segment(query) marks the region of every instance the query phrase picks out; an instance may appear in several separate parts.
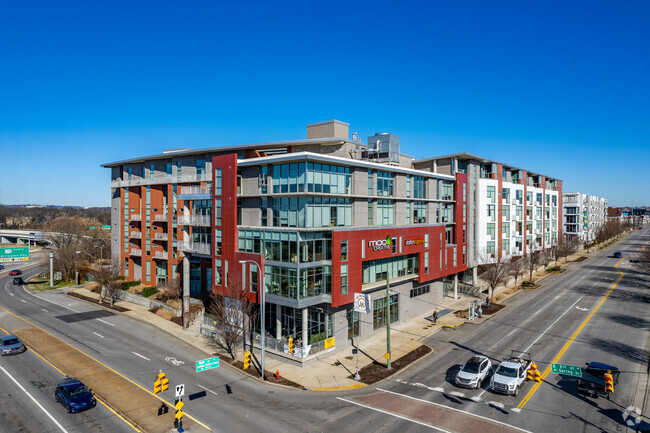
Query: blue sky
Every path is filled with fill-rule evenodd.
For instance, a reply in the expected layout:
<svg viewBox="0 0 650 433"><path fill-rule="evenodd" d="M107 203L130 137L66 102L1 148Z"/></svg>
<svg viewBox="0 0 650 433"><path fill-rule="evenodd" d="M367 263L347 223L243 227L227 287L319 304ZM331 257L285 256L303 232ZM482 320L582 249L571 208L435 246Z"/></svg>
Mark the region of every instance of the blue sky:
<svg viewBox="0 0 650 433"><path fill-rule="evenodd" d="M402 152L419 158L465 151L565 180L564 191L578 191L608 198L610 205L650 205L650 5L649 1L497 2L462 1L398 2L212 2L208 1L104 2L0 1L0 204L28 203L97 206L110 205L109 170L99 167L103 163L157 153L169 147L206 147L305 138L305 124L335 118L346 122L364 138L377 132L391 132L399 136Z"/></svg>

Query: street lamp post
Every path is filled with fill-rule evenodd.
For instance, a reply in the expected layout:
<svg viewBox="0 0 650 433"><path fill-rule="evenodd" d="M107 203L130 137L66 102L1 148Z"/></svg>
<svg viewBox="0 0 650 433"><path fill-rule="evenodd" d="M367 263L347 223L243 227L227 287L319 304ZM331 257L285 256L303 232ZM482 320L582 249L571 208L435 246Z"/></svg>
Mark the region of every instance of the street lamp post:
<svg viewBox="0 0 650 433"><path fill-rule="evenodd" d="M262 276L261 293L261 318L260 322L261 326L261 375L262 380L265 380L265 288L264 279ZM242 266L242 277L245 273L245 267L246 263L253 264L257 265L257 263L251 260L240 260L239 262ZM249 266L249 273L250 275L249 279L252 284L252 268L253 267ZM258 269L258 282L259 280L259 271ZM254 347L254 340L252 343ZM258 283L258 287L260 286Z"/></svg>

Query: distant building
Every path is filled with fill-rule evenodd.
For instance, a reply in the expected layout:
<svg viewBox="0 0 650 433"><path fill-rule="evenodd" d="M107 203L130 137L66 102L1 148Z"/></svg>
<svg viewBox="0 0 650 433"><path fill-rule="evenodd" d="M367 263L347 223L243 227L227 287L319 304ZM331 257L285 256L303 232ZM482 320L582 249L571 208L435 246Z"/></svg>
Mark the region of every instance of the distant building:
<svg viewBox="0 0 650 433"><path fill-rule="evenodd" d="M591 242L595 239L598 229L608 220L609 212L607 205L607 199L576 192L563 194L563 212L564 218L563 222L564 228L564 233L567 240L577 240L581 242Z"/></svg>

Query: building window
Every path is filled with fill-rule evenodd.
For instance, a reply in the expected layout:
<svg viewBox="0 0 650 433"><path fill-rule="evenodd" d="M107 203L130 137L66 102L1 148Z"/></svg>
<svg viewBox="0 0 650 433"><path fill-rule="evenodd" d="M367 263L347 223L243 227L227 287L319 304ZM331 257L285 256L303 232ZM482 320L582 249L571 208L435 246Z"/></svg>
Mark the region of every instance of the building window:
<svg viewBox="0 0 650 433"><path fill-rule="evenodd" d="M496 219L495 205L487 205L487 214L490 221L494 222Z"/></svg>
<svg viewBox="0 0 650 433"><path fill-rule="evenodd" d="M493 186L488 186L487 189L487 197L490 203L495 203L496 200L495 195L495 187Z"/></svg>
<svg viewBox="0 0 650 433"><path fill-rule="evenodd" d="M268 204L268 200L266 197L262 197L264 198L261 198L261 205L260 209L261 213L260 224L262 227L266 227L268 222L267 212Z"/></svg>
<svg viewBox="0 0 650 433"><path fill-rule="evenodd" d="M348 324L348 339L356 337L360 335L360 313L354 310L354 308L349 308L346 313Z"/></svg>
<svg viewBox="0 0 650 433"><path fill-rule="evenodd" d="M463 246L462 249L462 261L463 259L462 263L465 264L466 264L466 246Z"/></svg>
<svg viewBox="0 0 650 433"><path fill-rule="evenodd" d="M508 205L504 205L502 211L502 215L504 220L510 220L510 206Z"/></svg>
<svg viewBox="0 0 650 433"><path fill-rule="evenodd" d="M408 201L406 203L406 223L407 225L411 224L411 203L412 202Z"/></svg>
<svg viewBox="0 0 650 433"><path fill-rule="evenodd" d="M510 189L508 188L503 188L502 191L502 197L505 204L509 204L510 202Z"/></svg>
<svg viewBox="0 0 650 433"><path fill-rule="evenodd" d="M150 281L151 277L151 263L152 262L148 261L146 263L146 281Z"/></svg>
<svg viewBox="0 0 650 433"><path fill-rule="evenodd" d="M426 202L413 202L413 224L424 224L427 222L426 217Z"/></svg>
<svg viewBox="0 0 650 433"><path fill-rule="evenodd" d="M386 297L382 298L376 299L373 302L373 329L378 329L386 326ZM390 295L390 307L389 305L390 323L398 321L399 317L398 310L399 312L398 294Z"/></svg>
<svg viewBox="0 0 650 433"><path fill-rule="evenodd" d="M415 287L410 290L410 298L421 296L425 294L430 293L430 285L422 285L424 286Z"/></svg>
<svg viewBox="0 0 650 433"><path fill-rule="evenodd" d="M377 200L377 225L394 225L394 202L390 200Z"/></svg>
<svg viewBox="0 0 650 433"><path fill-rule="evenodd" d="M510 237L510 224L506 222L502 223L502 234L506 236L506 237Z"/></svg>
<svg viewBox="0 0 650 433"><path fill-rule="evenodd" d="M386 281L388 274L392 278L418 274L418 254L413 255L394 257L363 262L362 267L362 284L366 284Z"/></svg>
<svg viewBox="0 0 650 433"><path fill-rule="evenodd" d="M456 243L455 242L454 239L454 226L447 226L446 229L446 243L447 245Z"/></svg>
<svg viewBox="0 0 650 433"><path fill-rule="evenodd" d="M221 226L222 224L222 200L220 199L215 199L215 225L217 226Z"/></svg>
<svg viewBox="0 0 650 433"><path fill-rule="evenodd" d="M215 191L215 196L221 196L222 194L222 170L221 168L217 168L216 170L215 168L215 183L214 187Z"/></svg>
<svg viewBox="0 0 650 433"><path fill-rule="evenodd" d="M491 240L495 240L495 224L493 223L488 223L487 226L487 235Z"/></svg>
<svg viewBox="0 0 650 433"><path fill-rule="evenodd" d="M377 173L377 187L376 196L393 197L394 173L391 173L379 171Z"/></svg>
<svg viewBox="0 0 650 433"><path fill-rule="evenodd" d="M412 197L422 199L426 198L426 179L422 177L417 176L413 176L411 179L413 185L412 190Z"/></svg>
<svg viewBox="0 0 650 433"><path fill-rule="evenodd" d="M251 280L250 284L252 293L257 293L258 289L259 279L259 269L256 263L249 263L250 269Z"/></svg>
<svg viewBox="0 0 650 433"><path fill-rule="evenodd" d="M215 259L215 280L214 284L218 286L222 285L222 261L221 259L217 259L216 261Z"/></svg>
<svg viewBox="0 0 650 433"><path fill-rule="evenodd" d="M453 200L453 182L445 181L441 181L441 200Z"/></svg>
<svg viewBox="0 0 650 433"><path fill-rule="evenodd" d="M516 201L518 204L522 204L523 196L523 191L521 190L515 190L515 197Z"/></svg>
<svg viewBox="0 0 650 433"><path fill-rule="evenodd" d="M425 249L429 249L429 235L427 232L424 236L424 247Z"/></svg>
<svg viewBox="0 0 650 433"><path fill-rule="evenodd" d="M428 251L424 253L424 273L427 274L429 273L429 253Z"/></svg>
<svg viewBox="0 0 650 433"><path fill-rule="evenodd" d="M368 226L372 226L373 224L373 202L370 198L368 201L368 216L367 220Z"/></svg>
<svg viewBox="0 0 650 433"><path fill-rule="evenodd" d="M411 198L411 177L410 175L406 175L406 196L407 198Z"/></svg>
<svg viewBox="0 0 650 433"><path fill-rule="evenodd" d="M344 262L348 260L348 241L342 241L341 244L341 261Z"/></svg>
<svg viewBox="0 0 650 433"><path fill-rule="evenodd" d="M128 258L125 258L124 263L124 275L125 277L129 277L129 262Z"/></svg>
<svg viewBox="0 0 650 433"><path fill-rule="evenodd" d="M345 296L348 292L348 281L347 268L348 268L347 264L345 265L341 265L341 270L340 268L341 274L341 294Z"/></svg>
<svg viewBox="0 0 650 433"><path fill-rule="evenodd" d="M361 247L362 251L361 252L361 257L364 258L365 258L365 239L362 239L361 243Z"/></svg>
<svg viewBox="0 0 650 433"><path fill-rule="evenodd" d="M495 256L495 242L493 241L488 241L486 244L486 252L489 258L494 258Z"/></svg>
<svg viewBox="0 0 650 433"><path fill-rule="evenodd" d="M205 160L198 159L200 160L196 160L196 172L197 180L203 180L203 178L205 174L205 170L206 164Z"/></svg>
<svg viewBox="0 0 650 433"><path fill-rule="evenodd" d="M505 255L510 255L510 240L508 239L503 239L502 242L502 250Z"/></svg>
<svg viewBox="0 0 650 433"><path fill-rule="evenodd" d="M216 229L215 230L215 237L214 241L215 245L215 255L217 256L221 256L222 254L222 230L218 228Z"/></svg>
<svg viewBox="0 0 650 433"><path fill-rule="evenodd" d="M453 248L453 267L455 268L457 265L457 248L455 245Z"/></svg>

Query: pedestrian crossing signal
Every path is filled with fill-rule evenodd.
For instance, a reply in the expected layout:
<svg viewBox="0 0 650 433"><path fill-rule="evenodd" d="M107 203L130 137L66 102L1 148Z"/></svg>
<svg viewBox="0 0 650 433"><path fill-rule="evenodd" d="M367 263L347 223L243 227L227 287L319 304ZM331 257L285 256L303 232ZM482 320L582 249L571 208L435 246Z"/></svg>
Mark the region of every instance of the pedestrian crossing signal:
<svg viewBox="0 0 650 433"><path fill-rule="evenodd" d="M613 377L610 370L608 372L604 374L605 386L605 390L610 393L614 393L614 390Z"/></svg>

